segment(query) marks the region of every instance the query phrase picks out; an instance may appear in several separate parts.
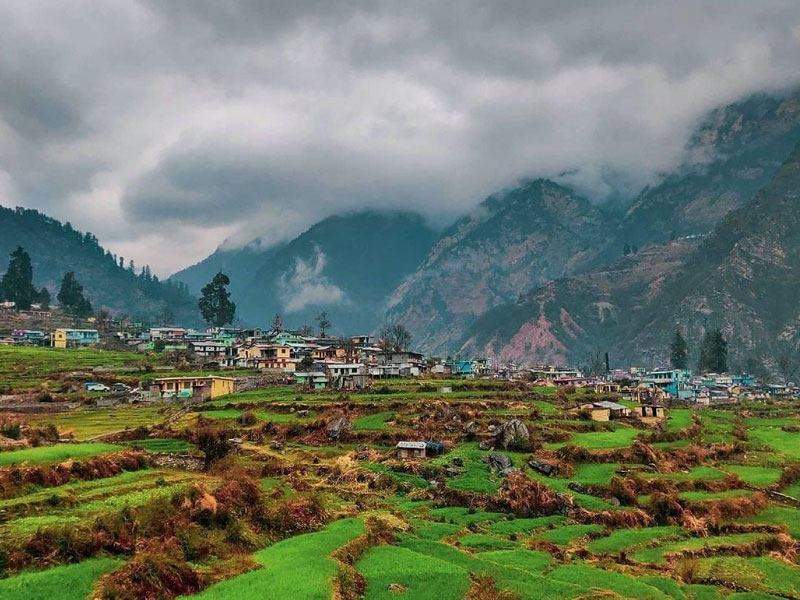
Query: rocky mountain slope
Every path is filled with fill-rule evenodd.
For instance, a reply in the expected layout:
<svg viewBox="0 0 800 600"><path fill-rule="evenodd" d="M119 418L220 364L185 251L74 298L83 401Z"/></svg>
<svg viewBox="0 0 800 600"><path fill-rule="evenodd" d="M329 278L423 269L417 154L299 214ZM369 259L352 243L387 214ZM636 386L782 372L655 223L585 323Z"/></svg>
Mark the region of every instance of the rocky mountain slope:
<svg viewBox="0 0 800 600"><path fill-rule="evenodd" d="M444 233L417 270L396 289L390 298L386 321L403 323L411 332L416 345L430 351L447 351L476 318L498 305L515 301L523 291L552 279L577 272L594 258L601 241L610 226L610 220L601 210L570 190L547 180L527 181L514 189L494 195L485 200L472 215L459 220Z"/></svg>
<svg viewBox="0 0 800 600"><path fill-rule="evenodd" d="M621 332L643 311L648 310L648 300L657 294L667 276L681 265L699 244L699 240L682 240L648 248L636 254L621 258L611 265L570 277L558 279L524 295L517 303L498 307L488 312L475 322L466 335L460 351L465 355L487 355L532 364L586 364L599 352L611 349L608 345L619 338Z"/></svg>
<svg viewBox="0 0 800 600"><path fill-rule="evenodd" d="M69 223L63 224L34 210L4 208L0 206L0 274L6 270L10 252L22 245L31 256L35 286L46 286L55 300L64 272L75 271L78 280L84 287L95 311L105 307L116 313L124 313L138 320L158 321L166 309L180 322L190 324L200 322L195 300L183 286L144 276L120 265L110 253L101 247L93 234L77 232Z"/></svg>
<svg viewBox="0 0 800 600"><path fill-rule="evenodd" d="M237 303L237 318L245 323L269 325L276 313L281 314L286 326L315 325L315 317L322 311L327 311L335 333L369 332L380 326L380 317L389 294L423 259L434 243L436 234L419 215L405 212L362 212L326 218L288 243L260 250L255 243L238 250L219 250L203 261L172 276L174 280L185 281L198 290L220 269L230 276L233 300Z"/></svg>
<svg viewBox="0 0 800 600"><path fill-rule="evenodd" d="M625 243L640 246L662 243L676 237L708 234L728 212L746 204L775 174L800 138L800 89L786 95L778 96L760 94L713 111L703 120L690 139L681 165L655 185L644 189L627 211L607 251L617 256ZM609 253L604 253L600 258L607 259Z"/></svg>
<svg viewBox="0 0 800 600"><path fill-rule="evenodd" d="M719 326L729 340L732 363L742 364L751 355L769 359L787 348L800 346L800 149L799 145L769 182L747 205L728 214L702 243L684 240L650 248L638 254L619 260L614 265L550 283L530 293L514 305L497 308L477 321L464 338L462 353L489 353L509 359L563 363L585 360L592 352L607 351L621 363L665 364L668 344L676 326L683 329L695 355L704 331Z"/></svg>

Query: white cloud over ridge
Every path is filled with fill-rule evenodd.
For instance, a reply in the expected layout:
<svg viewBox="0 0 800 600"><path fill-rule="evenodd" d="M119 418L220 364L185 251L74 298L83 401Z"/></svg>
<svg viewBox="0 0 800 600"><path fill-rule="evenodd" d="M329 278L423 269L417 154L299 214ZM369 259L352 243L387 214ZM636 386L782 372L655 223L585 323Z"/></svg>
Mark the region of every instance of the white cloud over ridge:
<svg viewBox="0 0 800 600"><path fill-rule="evenodd" d="M317 246L313 257L307 261L299 257L295 258L295 263L291 269L279 277L276 283L279 297L282 303L283 311L288 314L296 313L310 306L326 306L346 304L350 301L342 289L330 281L324 273L326 262L326 255Z"/></svg>
<svg viewBox="0 0 800 600"><path fill-rule="evenodd" d="M0 203L34 207L96 233L104 245L164 274L200 259L226 238L230 247L260 236L266 245L287 238L332 213L362 208L416 209L440 223L472 209L482 198L522 177L551 176L567 171L569 181L600 196L636 188L675 164L694 124L707 110L759 90L777 90L800 82L800 12L795 1L710 0L578 2L533 1L436 3L426 2L319 2L182 0L98 4L85 0L64 3L3 1L0 27Z"/></svg>

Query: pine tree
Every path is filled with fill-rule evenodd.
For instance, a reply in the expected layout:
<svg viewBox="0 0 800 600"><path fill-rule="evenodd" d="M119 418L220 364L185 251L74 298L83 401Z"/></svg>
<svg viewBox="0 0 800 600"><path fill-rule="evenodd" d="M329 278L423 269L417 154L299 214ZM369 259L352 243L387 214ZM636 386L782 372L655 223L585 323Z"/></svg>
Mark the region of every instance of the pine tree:
<svg viewBox="0 0 800 600"><path fill-rule="evenodd" d="M38 301L40 305L42 310L49 310L50 306L51 299L51 295L49 291L46 287L42 287L38 295Z"/></svg>
<svg viewBox="0 0 800 600"><path fill-rule="evenodd" d="M204 319L210 326L221 327L232 322L234 317L236 306L230 299L230 292L228 292L227 287L230 283L229 277L220 271L214 277L211 282L202 288L201 293L201 297L198 303L198 307Z"/></svg>
<svg viewBox="0 0 800 600"><path fill-rule="evenodd" d="M32 269L30 256L20 245L10 256L8 267L0 282L0 296L3 300L15 302L17 309L28 310L33 302L38 298L38 292L32 282Z"/></svg>
<svg viewBox="0 0 800 600"><path fill-rule="evenodd" d="M670 360L671 364L674 369L683 369L687 368L688 362L688 353L686 341L679 329L676 329L675 336L670 346Z"/></svg>
<svg viewBox="0 0 800 600"><path fill-rule="evenodd" d="M711 331L706 332L701 349L700 358L698 367L701 372L711 372L722 373L728 371L727 362L727 353L728 355L727 342L721 332L718 328Z"/></svg>
<svg viewBox="0 0 800 600"><path fill-rule="evenodd" d="M92 314L92 308L91 304L84 294L84 290L82 286L77 280L74 273L70 271L65 274L62 280L60 289L57 298L62 307L74 316L83 318Z"/></svg>
<svg viewBox="0 0 800 600"><path fill-rule="evenodd" d="M327 312L323 312L315 318L320 329L320 336L325 338L327 330L331 327L331 323L328 317Z"/></svg>

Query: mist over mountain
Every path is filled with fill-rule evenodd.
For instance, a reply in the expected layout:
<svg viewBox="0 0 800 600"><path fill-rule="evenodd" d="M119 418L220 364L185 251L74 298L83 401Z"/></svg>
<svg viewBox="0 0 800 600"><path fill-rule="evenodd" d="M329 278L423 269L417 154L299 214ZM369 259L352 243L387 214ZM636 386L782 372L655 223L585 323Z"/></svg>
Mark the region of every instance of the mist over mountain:
<svg viewBox="0 0 800 600"><path fill-rule="evenodd" d="M174 280L187 282L191 289L199 289L220 269L230 276L232 298L237 304L238 318L244 323L269 324L275 314L281 314L287 326L315 325L315 317L323 311L327 311L336 333L369 332L378 327L388 295L423 259L436 239L436 233L415 213L367 211L330 217L313 226L289 242L264 249L256 249L256 243L237 250L219 250L203 261L172 276Z"/></svg>
<svg viewBox="0 0 800 600"><path fill-rule="evenodd" d="M681 240L651 247L633 256L624 257L612 264L569 278L562 278L528 293L518 303L500 307L482 316L464 336L461 353L486 353L507 359L550 362L585 361L595 353L609 351L618 363L667 364L668 345L676 327L685 333L695 360L704 332L718 327L729 340L732 363L741 366L752 356L774 363L782 352L794 352L800 345L800 144L769 181L746 205L728 213L705 239Z"/></svg>

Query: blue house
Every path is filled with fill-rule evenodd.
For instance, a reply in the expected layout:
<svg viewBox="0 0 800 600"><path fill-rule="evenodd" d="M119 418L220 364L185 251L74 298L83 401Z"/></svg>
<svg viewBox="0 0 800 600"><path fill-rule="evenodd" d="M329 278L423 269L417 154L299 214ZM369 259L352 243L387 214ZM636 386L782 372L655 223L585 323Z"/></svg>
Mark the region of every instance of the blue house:
<svg viewBox="0 0 800 600"><path fill-rule="evenodd" d="M690 378L692 373L687 369L665 369L650 372L640 381L649 387L656 387L670 394L671 396L682 399L687 399L692 397L693 393L688 384Z"/></svg>

